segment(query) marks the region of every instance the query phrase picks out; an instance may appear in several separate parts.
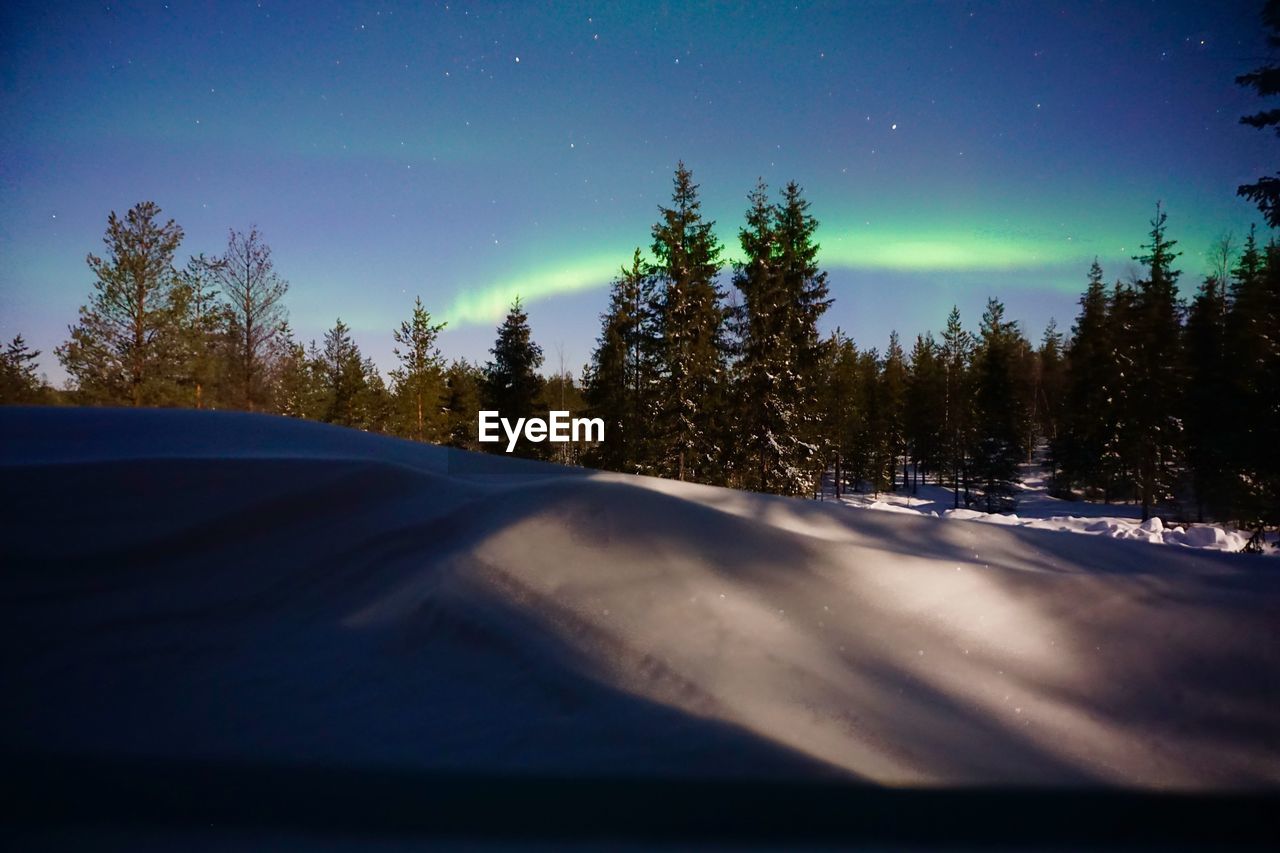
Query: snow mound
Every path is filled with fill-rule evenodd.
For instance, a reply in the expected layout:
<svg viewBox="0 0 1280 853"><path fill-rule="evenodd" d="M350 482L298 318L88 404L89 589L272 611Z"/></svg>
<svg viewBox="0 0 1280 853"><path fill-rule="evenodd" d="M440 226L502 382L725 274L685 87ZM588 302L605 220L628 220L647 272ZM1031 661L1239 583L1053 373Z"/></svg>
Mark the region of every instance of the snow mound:
<svg viewBox="0 0 1280 853"><path fill-rule="evenodd" d="M504 772L708 776L849 776L884 784L1066 784L1180 788L1273 786L1280 782L1279 575L1247 557L1045 532L1018 524L960 524L911 512L850 513L844 506L466 454L328 427L262 416L170 411L0 409L0 473L12 498L0 526L0 615L6 650L0 751L227 759Z"/></svg>

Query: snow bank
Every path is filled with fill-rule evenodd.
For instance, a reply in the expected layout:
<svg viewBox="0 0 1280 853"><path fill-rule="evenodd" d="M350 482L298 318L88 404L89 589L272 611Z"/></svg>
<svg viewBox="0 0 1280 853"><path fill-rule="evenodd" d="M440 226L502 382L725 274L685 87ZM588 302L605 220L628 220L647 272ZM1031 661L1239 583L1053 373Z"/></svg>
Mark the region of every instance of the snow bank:
<svg viewBox="0 0 1280 853"><path fill-rule="evenodd" d="M917 494L882 493L874 496L863 493L841 495L841 502L852 507L980 522L990 524L1102 536L1109 538L1224 552L1239 552L1250 538L1250 534L1222 525L1206 524L1166 527L1158 516L1143 522L1137 516L1137 507L1118 505L1105 505L1055 499L1047 495L1042 482L1034 480L1034 485L1024 486L1019 495L1018 511L1014 513L987 513L972 509L952 507L952 491L935 486L923 486ZM1270 548L1265 553L1273 556L1280 555L1280 549Z"/></svg>
<svg viewBox="0 0 1280 853"><path fill-rule="evenodd" d="M260 416L166 411L0 410L0 473L12 498L0 524L0 622L5 633L5 688L0 704L0 751L238 759L481 771L740 776L846 775L883 784L1099 784L1165 788L1276 785L1280 780L1280 577L1252 558L994 524L960 524L912 513L854 513L836 504L775 498L667 481L491 460L344 430Z"/></svg>

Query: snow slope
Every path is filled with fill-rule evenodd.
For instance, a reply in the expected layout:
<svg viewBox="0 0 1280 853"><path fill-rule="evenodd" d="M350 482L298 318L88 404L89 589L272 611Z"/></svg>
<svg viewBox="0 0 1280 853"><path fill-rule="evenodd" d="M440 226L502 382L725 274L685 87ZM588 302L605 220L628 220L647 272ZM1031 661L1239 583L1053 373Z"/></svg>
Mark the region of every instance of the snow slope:
<svg viewBox="0 0 1280 853"><path fill-rule="evenodd" d="M895 513L851 512L842 506L453 452L316 424L246 414L124 410L0 409L0 472L9 500L0 525L0 611L5 689L0 692L0 751L231 759L508 772L709 776L845 776L892 785L996 783L1198 788L1275 786L1280 780L1280 577L1267 560Z"/></svg>
<svg viewBox="0 0 1280 853"><path fill-rule="evenodd" d="M922 485L914 492L853 492L840 495L840 502L853 507L912 514L929 515L945 518L1091 535L1156 544L1228 552L1241 552L1251 535L1229 525L1206 523L1201 524L1167 525L1157 516L1142 522L1140 506L1130 504L1106 504L1058 499L1049 494L1044 470L1037 465L1023 465L1021 481L1016 492L1017 504L1014 513L985 513L976 509L956 508L952 490L938 485ZM1270 556L1280 556L1280 549L1269 547L1264 553ZM1273 533L1267 537L1272 546L1277 544Z"/></svg>

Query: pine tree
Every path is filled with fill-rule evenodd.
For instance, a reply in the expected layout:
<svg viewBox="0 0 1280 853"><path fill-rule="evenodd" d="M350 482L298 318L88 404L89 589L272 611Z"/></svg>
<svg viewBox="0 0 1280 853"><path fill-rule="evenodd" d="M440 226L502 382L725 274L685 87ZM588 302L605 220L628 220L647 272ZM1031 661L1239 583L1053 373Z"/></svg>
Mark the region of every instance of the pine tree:
<svg viewBox="0 0 1280 853"><path fill-rule="evenodd" d="M721 416L725 408L726 315L716 278L719 272L721 247L713 232L714 223L703 219L692 174L681 162L676 169L672 207L660 207L661 220L653 226L653 252L660 284L654 305L658 320L663 385L657 421L664 428L660 440L659 473L681 479L710 482L722 479L719 445L725 431Z"/></svg>
<svg viewBox="0 0 1280 853"><path fill-rule="evenodd" d="M1227 309L1226 282L1213 275L1205 277L1189 309L1184 341L1187 369L1187 382L1183 418L1185 433L1187 462L1197 509L1197 520L1204 521L1206 509L1221 518L1230 512L1231 466L1229 434L1223 418L1230 405L1229 394L1231 380L1226 351Z"/></svg>
<svg viewBox="0 0 1280 853"><path fill-rule="evenodd" d="M437 441L444 430L441 401L444 391L444 363L437 344L438 336L445 329L446 323L433 324L419 296L415 301L411 319L405 321L392 333L397 346L392 350L400 365L391 372L397 411L395 432L419 441Z"/></svg>
<svg viewBox="0 0 1280 853"><path fill-rule="evenodd" d="M479 368L462 358L451 362L445 373L445 390L446 444L451 447L469 450L479 450L483 447L478 440L478 416L481 406L481 391L485 373Z"/></svg>
<svg viewBox="0 0 1280 853"><path fill-rule="evenodd" d="M255 226L247 234L231 230L228 245L217 271L218 284L227 303L229 318L230 365L234 382L233 403L251 410L270 406L266 395L272 357L278 352L277 343L287 319L287 312L282 301L289 285L275 273L270 249Z"/></svg>
<svg viewBox="0 0 1280 853"><path fill-rule="evenodd" d="M500 416L514 423L516 419L532 417L544 407L542 396L544 380L536 371L543 364L543 352L540 346L533 342L526 312L517 297L497 332L496 342L490 352L494 358L485 366L482 396L485 409L499 412ZM530 442L522 435L514 452L519 456L534 457L542 455L538 445ZM505 443L484 445L495 452L505 451Z"/></svg>
<svg viewBox="0 0 1280 853"><path fill-rule="evenodd" d="M1133 380L1142 391L1145 404L1133 407L1135 435L1135 471L1144 520L1149 518L1154 507L1171 497L1177 473L1178 451L1182 443L1179 396L1182 388L1182 370L1180 344L1182 306L1178 299L1176 282L1180 273L1171 266L1180 253L1172 251L1177 242L1166 238L1166 215L1158 203L1146 252L1134 258L1149 268L1146 277L1139 281L1135 306L1139 347L1135 361L1137 370Z"/></svg>
<svg viewBox="0 0 1280 853"><path fill-rule="evenodd" d="M650 472L653 463L652 434L659 376L658 341L653 307L654 293L654 276L636 248L630 267L623 267L611 287L609 311L602 317L602 329L585 378L585 396L591 416L605 420L608 440L591 449L587 458L593 465L610 470L638 473Z"/></svg>
<svg viewBox="0 0 1280 853"><path fill-rule="evenodd" d="M1066 354L1067 369L1062 433L1052 445L1052 454L1060 473L1055 479L1055 489L1067 495L1078 484L1088 497L1096 490L1106 491L1103 459L1111 432L1113 394L1116 390L1117 379L1109 313L1109 300L1101 266L1095 258L1089 272L1087 289L1080 300L1081 309L1072 331L1072 338Z"/></svg>
<svg viewBox="0 0 1280 853"><path fill-rule="evenodd" d="M153 202L141 202L129 210L123 219L111 212L104 241L108 250L105 258L90 254L86 260L96 279L89 303L81 307L78 324L70 328L70 339L56 350L57 356L76 385L81 398L88 402L135 406L164 404L179 398L173 369L178 323L174 297L177 275L172 264L184 232L173 220L160 224L160 208Z"/></svg>
<svg viewBox="0 0 1280 853"><path fill-rule="evenodd" d="M905 409L905 435L915 469L914 489L918 484L922 471L926 478L929 471L940 477L944 467L943 441L946 395L946 373L940 358L940 350L931 333L917 336L910 358L910 367L907 378Z"/></svg>
<svg viewBox="0 0 1280 853"><path fill-rule="evenodd" d="M1037 435L1046 442L1049 449L1048 462L1056 468L1054 449L1057 444L1064 417L1064 401L1067 383L1066 364L1062 335L1058 330L1056 322L1052 317L1043 334L1039 348L1035 355L1035 377L1031 408Z"/></svg>
<svg viewBox="0 0 1280 853"><path fill-rule="evenodd" d="M1099 465L1105 502L1138 498L1136 462L1144 436L1140 411L1144 404L1144 392L1137 383L1141 372L1141 351L1143 343L1136 285L1117 280L1112 287L1107 304L1107 326L1106 337L1109 342L1109 355L1113 363L1114 375L1103 413L1103 450Z"/></svg>
<svg viewBox="0 0 1280 853"><path fill-rule="evenodd" d="M1230 408L1223 420L1229 435L1231 466L1235 476L1230 488L1232 511L1243 527L1256 531L1247 549L1260 550L1265 527L1280 525L1280 452L1280 373L1280 259L1273 244L1261 253L1251 230L1233 274L1225 333L1225 349L1231 377Z"/></svg>
<svg viewBox="0 0 1280 853"><path fill-rule="evenodd" d="M49 390L41 377L37 373L36 363L41 351L30 349L21 335L16 335L0 353L0 405L29 405L48 402L50 398Z"/></svg>
<svg viewBox="0 0 1280 853"><path fill-rule="evenodd" d="M189 401L197 410L210 406L209 393L219 381L222 372L229 317L226 306L220 302L216 282L221 260L208 258L202 253L190 258L186 267L180 272L175 294L183 365L179 372L181 383L190 389Z"/></svg>
<svg viewBox="0 0 1280 853"><path fill-rule="evenodd" d="M901 458L903 466L903 483L904 489L908 484L907 466L906 414L907 374L904 354L896 331L892 331L881 374L879 394L881 409L881 424L884 453L888 461L888 489L896 490L896 463Z"/></svg>
<svg viewBox="0 0 1280 853"><path fill-rule="evenodd" d="M286 325L282 328L279 340L280 355L275 360L276 369L273 379L272 396L278 413L289 417L322 420L326 414L327 392L321 370L321 359L317 349L310 356L303 344L294 340L291 329Z"/></svg>
<svg viewBox="0 0 1280 853"><path fill-rule="evenodd" d="M958 307L953 306L942 335L941 358L944 377L943 442L942 455L952 482L955 507L959 508L961 487L965 489L967 506L968 502L968 473L969 451L972 422L972 404L969 383L969 371L973 348L972 336L962 327Z"/></svg>
<svg viewBox="0 0 1280 853"><path fill-rule="evenodd" d="M832 334L824 351L820 395L822 444L832 462L834 477L835 494L838 499L850 478L850 461L854 451L859 413L858 352L853 342L838 327Z"/></svg>
<svg viewBox="0 0 1280 853"><path fill-rule="evenodd" d="M334 327L325 334L323 348L312 356L317 359L318 373L322 378L326 396L322 421L357 428L367 428L366 414L361 407L362 397L367 387L367 376L366 365L358 347L351 336L349 327L338 317Z"/></svg>
<svg viewBox="0 0 1280 853"><path fill-rule="evenodd" d="M1004 320L1004 305L998 299L989 299L982 320L978 345L974 356L973 379L974 396L972 470L981 491L985 512L1007 511L1013 508L1018 466L1025 453L1023 422L1025 416L1016 385L1017 360L1021 337L1015 322Z"/></svg>

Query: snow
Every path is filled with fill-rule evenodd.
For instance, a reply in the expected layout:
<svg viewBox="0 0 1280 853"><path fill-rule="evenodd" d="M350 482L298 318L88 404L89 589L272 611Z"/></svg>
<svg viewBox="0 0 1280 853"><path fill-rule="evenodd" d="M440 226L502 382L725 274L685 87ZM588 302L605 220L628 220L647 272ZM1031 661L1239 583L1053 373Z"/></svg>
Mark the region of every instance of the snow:
<svg viewBox="0 0 1280 853"><path fill-rule="evenodd" d="M496 772L706 777L849 777L886 785L1111 785L1166 789L1274 786L1280 782L1280 575L1252 557L1048 532L1016 524L959 524L910 512L851 512L845 506L462 453L315 424L244 414L146 410L0 409L0 474L12 498L0 524L5 681L0 707L0 751Z"/></svg>
<svg viewBox="0 0 1280 853"><path fill-rule="evenodd" d="M1101 536L1109 538L1224 552L1239 552L1252 535L1230 526L1210 523L1166 526L1159 516L1141 522L1139 506L1063 500L1049 495L1044 471L1036 465L1023 465L1023 480L1016 494L1018 501L1015 513L989 513L967 508L955 508L953 490L935 485L922 485L915 491L870 493L856 492L841 494L841 502L851 507L980 522L991 524ZM1272 556L1280 555L1280 549L1272 547L1263 552ZM1276 541L1273 533L1267 541Z"/></svg>

